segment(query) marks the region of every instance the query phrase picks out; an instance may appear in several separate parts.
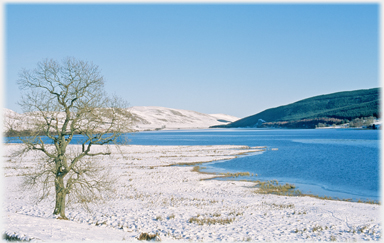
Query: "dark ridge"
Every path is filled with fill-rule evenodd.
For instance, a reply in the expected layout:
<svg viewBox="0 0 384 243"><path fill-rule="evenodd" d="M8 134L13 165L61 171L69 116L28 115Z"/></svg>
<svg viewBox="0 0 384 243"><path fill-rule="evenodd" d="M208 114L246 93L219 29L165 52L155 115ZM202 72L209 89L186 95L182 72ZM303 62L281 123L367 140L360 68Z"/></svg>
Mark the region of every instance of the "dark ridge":
<svg viewBox="0 0 384 243"><path fill-rule="evenodd" d="M380 110L379 106L380 102L380 88L374 88L372 89L366 89L351 91L347 91L317 96L301 100L290 104L268 109L254 115L246 117L225 125L212 126L211 128L224 128L247 127L255 127L258 123L260 119L266 122L295 121L306 119L326 118L345 119L351 120L356 118L373 116L376 117L380 117Z"/></svg>

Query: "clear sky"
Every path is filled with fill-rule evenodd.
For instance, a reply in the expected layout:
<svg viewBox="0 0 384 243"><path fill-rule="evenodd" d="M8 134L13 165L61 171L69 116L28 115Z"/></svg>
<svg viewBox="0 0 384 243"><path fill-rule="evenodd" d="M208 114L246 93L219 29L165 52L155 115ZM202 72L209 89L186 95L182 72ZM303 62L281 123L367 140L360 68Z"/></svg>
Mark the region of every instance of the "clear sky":
<svg viewBox="0 0 384 243"><path fill-rule="evenodd" d="M10 4L5 5L5 97L5 107L21 113L17 102L20 98L17 82L19 72L22 68L33 69L38 62L46 58L61 59L69 56L92 62L100 67L106 80L106 91L126 99L132 106L159 106L197 111L204 113L224 113L242 118L270 108L290 103L313 96L341 91L379 87L379 4L373 4L172 4Z"/></svg>

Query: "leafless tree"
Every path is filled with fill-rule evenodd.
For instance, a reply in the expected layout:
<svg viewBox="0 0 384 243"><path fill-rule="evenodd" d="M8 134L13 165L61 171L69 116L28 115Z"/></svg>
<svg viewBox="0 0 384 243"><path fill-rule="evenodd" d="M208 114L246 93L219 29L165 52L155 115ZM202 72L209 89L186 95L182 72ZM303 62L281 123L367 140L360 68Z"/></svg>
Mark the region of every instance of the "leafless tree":
<svg viewBox="0 0 384 243"><path fill-rule="evenodd" d="M124 101L115 97L108 97L104 90L104 81L97 65L72 58L67 58L60 62L48 59L38 63L37 68L33 70L22 70L18 83L20 88L23 92L20 104L28 119L29 136L20 137L23 143L23 149L19 151L20 155L33 151L39 155L35 169L26 175L25 185L31 188L40 186L40 199L46 198L54 190L56 203L53 214L65 219L66 202L73 200L85 203L94 199L103 190L108 189L113 181L107 175L107 170L96 163L95 156L108 155L112 152L108 149L93 151L94 145L102 145L107 146L115 143L122 134L130 131L131 121L131 116ZM69 145L76 134L82 135L81 145L73 147Z"/></svg>

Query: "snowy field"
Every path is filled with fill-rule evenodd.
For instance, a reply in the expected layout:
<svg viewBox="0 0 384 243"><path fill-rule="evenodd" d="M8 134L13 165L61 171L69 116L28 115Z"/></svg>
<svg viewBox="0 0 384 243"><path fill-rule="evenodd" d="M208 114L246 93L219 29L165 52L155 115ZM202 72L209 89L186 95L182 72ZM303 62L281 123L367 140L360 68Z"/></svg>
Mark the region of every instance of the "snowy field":
<svg viewBox="0 0 384 243"><path fill-rule="evenodd" d="M98 203L92 206L92 213L88 213L77 205L70 205L65 212L69 220L60 220L53 217L54 202L52 198L35 205L29 193L20 191L18 185L21 181L23 173L28 173L28 168L33 165L35 156L31 153L19 165L9 154L20 145L10 144L3 146L4 155L3 202L3 233L26 240L39 241L80 241L84 240L101 241L137 241L137 237L142 233L158 234L157 239L164 241L325 241L381 240L380 205L324 200L308 197L291 197L257 194L254 182L202 180L213 176L192 171L193 167L167 166L172 164L204 162L227 159L246 153L257 152L259 148L253 148L238 146L143 146L136 145L122 146L122 153L117 153L111 156L93 158L105 164L119 179L115 192L106 203ZM96 150L103 150L103 147L95 147Z"/></svg>

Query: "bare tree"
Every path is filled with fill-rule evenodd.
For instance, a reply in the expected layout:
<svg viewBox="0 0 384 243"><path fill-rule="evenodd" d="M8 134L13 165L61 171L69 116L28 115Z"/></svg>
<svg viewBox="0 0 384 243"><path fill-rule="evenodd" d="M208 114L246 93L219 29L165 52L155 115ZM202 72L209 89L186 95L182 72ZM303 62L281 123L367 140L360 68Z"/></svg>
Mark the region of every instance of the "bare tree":
<svg viewBox="0 0 384 243"><path fill-rule="evenodd" d="M115 144L120 135L130 131L131 116L127 109L127 103L115 97L108 97L104 90L104 81L98 67L91 63L77 60L73 58L67 58L60 62L48 59L38 63L37 69L31 70L23 70L18 81L20 88L23 92L20 104L28 119L29 136L20 138L25 145L19 154L24 154L33 150L40 155L35 169L26 175L25 184L31 188L40 185L42 189L39 194L40 199L46 198L54 188L56 201L53 214L65 219L66 200L86 203L94 199L103 190L108 189L112 182L106 175L106 170L95 163L94 156L111 154L110 149L95 151L91 150L92 145L106 145ZM71 149L70 143L76 134L82 135L81 145Z"/></svg>

